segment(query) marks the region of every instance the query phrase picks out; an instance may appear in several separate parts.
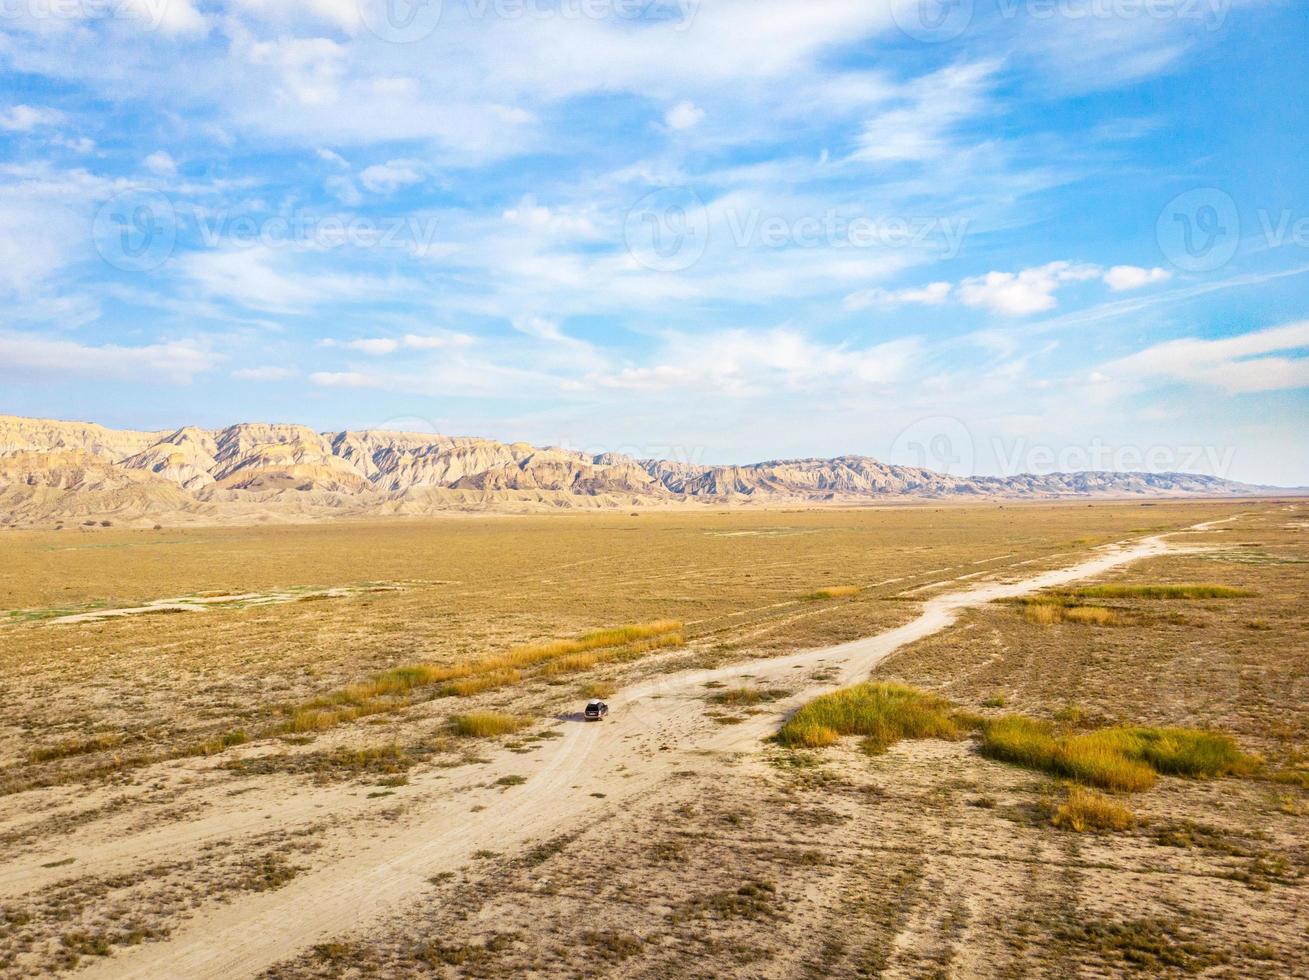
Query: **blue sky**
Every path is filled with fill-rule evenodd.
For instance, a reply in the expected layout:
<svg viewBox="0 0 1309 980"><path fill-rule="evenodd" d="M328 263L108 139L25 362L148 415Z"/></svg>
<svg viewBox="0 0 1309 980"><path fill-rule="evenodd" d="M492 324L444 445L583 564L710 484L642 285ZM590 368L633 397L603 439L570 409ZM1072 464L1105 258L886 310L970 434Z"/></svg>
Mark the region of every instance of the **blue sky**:
<svg viewBox="0 0 1309 980"><path fill-rule="evenodd" d="M963 473L1092 468L1183 469L1266 483L1309 485L1309 81L1309 10L1287 0L595 0L114 0L6 0L0 11L0 411L144 428L286 420L325 429L382 425L717 463L852 452Z"/></svg>

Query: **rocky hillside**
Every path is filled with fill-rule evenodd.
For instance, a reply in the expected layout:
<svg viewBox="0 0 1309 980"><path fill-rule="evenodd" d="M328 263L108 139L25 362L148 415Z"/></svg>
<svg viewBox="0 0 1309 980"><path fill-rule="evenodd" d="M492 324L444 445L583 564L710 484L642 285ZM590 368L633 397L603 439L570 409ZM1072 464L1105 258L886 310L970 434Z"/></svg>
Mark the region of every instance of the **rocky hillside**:
<svg viewBox="0 0 1309 980"><path fill-rule="evenodd" d="M320 433L298 425L242 424L215 431L187 427L168 432L116 431L92 424L0 416L0 523L13 525L116 518L122 522L268 520L376 514L422 514L453 510L524 510L716 503L864 503L903 499L1253 495L1261 490L1215 478L1183 474L1087 473L960 478L921 469L888 465L866 457L777 461L745 466L701 466L609 454L593 456L567 450L479 439L378 431Z"/></svg>

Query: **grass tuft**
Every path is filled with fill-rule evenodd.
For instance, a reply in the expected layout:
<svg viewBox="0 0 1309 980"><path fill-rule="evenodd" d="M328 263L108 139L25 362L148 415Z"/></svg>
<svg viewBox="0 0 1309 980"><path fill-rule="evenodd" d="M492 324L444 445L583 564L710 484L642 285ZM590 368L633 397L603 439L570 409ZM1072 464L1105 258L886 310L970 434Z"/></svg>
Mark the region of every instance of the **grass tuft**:
<svg viewBox="0 0 1309 980"><path fill-rule="evenodd" d="M1230 736L1219 733L1173 728L1118 727L1069 736L1057 735L1051 723L1018 716L1011 716L987 723L983 728L981 750L985 756L1106 789L1134 792L1150 788L1160 774L1200 778L1248 774L1258 767L1259 759L1243 754Z"/></svg>
<svg viewBox="0 0 1309 980"><path fill-rule="evenodd" d="M519 684L523 677L518 670L510 668L490 672L486 674L472 676L451 682L442 689L442 693L450 696L467 697Z"/></svg>
<svg viewBox="0 0 1309 980"><path fill-rule="evenodd" d="M450 721L455 734L466 737L486 738L516 733L531 724L530 719L501 712L472 712L454 716Z"/></svg>
<svg viewBox="0 0 1309 980"><path fill-rule="evenodd" d="M822 696L800 708L782 728L777 737L779 743L791 747L818 747L831 744L844 735L863 735L865 749L873 754L883 752L902 738L960 738L965 732L951 715L949 701L904 685L885 683L866 683Z"/></svg>
<svg viewBox="0 0 1309 980"><path fill-rule="evenodd" d="M1112 610L1097 606L1070 605L1058 600L1053 601L1048 596L1037 596L1021 600L1024 617L1027 621L1041 625L1054 625L1060 623L1070 623L1081 625L1110 626L1120 622L1119 616Z"/></svg>
<svg viewBox="0 0 1309 980"><path fill-rule="evenodd" d="M747 686L743 686L722 691L712 696L709 700L725 706L744 707L777 701L787 696L789 692L778 689L764 689Z"/></svg>
<svg viewBox="0 0 1309 980"><path fill-rule="evenodd" d="M40 763L100 752L121 746L125 740L121 734L107 733L78 739L71 739L48 746L35 749L28 754L28 761L32 763Z"/></svg>
<svg viewBox="0 0 1309 980"><path fill-rule="evenodd" d="M802 597L803 601L818 601L852 597L862 590L857 586L829 586L814 591Z"/></svg>
<svg viewBox="0 0 1309 980"><path fill-rule="evenodd" d="M1135 823L1135 817L1129 809L1104 795L1077 785L1069 786L1066 801L1055 810L1052 821L1055 826L1081 833L1088 831L1121 831L1130 829Z"/></svg>
<svg viewBox="0 0 1309 980"><path fill-rule="evenodd" d="M1253 591L1212 584L1142 585L1114 584L1089 586L1077 589L1074 593L1077 597L1106 599L1121 598L1182 599L1245 598L1256 596Z"/></svg>

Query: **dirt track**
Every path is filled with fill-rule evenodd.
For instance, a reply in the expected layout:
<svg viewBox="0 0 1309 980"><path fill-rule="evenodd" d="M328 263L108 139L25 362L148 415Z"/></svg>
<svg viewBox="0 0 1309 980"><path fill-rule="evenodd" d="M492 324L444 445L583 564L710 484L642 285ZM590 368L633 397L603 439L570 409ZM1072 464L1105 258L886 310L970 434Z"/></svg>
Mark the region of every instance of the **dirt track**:
<svg viewBox="0 0 1309 980"><path fill-rule="evenodd" d="M1043 588L1057 586L1170 550L1162 537L1102 549L1091 560L1019 581L986 583L927 599L920 616L904 626L852 643L714 670L672 675L623 691L611 699L612 714L604 724L588 725L573 717L559 719L562 736L537 756L497 755L493 767L495 776L523 776L527 781L509 792L487 783L487 771L435 777L426 789L440 791L424 801L415 819L354 847L346 857L298 878L281 889L245 897L180 926L167 941L120 951L84 972L91 977L251 977L275 963L334 936L380 923L423 890L431 876L466 864L480 848L507 854L575 825L597 806L619 806L672 774L685 752L746 753L775 728L788 710L819 694L860 679L895 650L951 625L960 609ZM794 691L788 699L736 726L724 729L705 717L705 684L747 678ZM106 871L133 851L153 850L149 833L114 843L103 857ZM314 799L313 810L325 814L358 798L328 792ZM168 835L169 847L186 847L186 832ZM13 881L20 868L0 868L0 881ZM288 801L263 811L279 818ZM97 854L89 853L81 867L97 866ZM601 805L590 794L602 791L606 798Z"/></svg>

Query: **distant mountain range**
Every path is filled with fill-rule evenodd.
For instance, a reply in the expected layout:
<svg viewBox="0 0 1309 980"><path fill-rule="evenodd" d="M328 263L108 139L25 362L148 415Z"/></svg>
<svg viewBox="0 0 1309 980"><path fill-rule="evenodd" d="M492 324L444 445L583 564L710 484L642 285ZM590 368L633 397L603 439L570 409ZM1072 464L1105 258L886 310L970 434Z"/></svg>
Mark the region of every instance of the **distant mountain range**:
<svg viewBox="0 0 1309 980"><path fill-rule="evenodd" d="M1278 491L1200 475L1097 472L962 478L917 468L888 465L863 456L775 461L743 466L707 466L497 442L492 440L382 431L321 433L296 425L250 423L215 431L189 427L157 432L114 430L95 424L0 416L0 524L43 525L105 519L120 523L202 523L377 515L419 515L453 511L523 511L703 504L865 504L907 500L1216 497L1267 495Z"/></svg>

